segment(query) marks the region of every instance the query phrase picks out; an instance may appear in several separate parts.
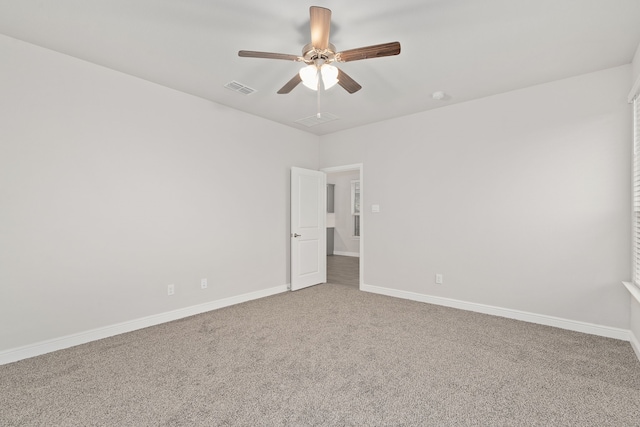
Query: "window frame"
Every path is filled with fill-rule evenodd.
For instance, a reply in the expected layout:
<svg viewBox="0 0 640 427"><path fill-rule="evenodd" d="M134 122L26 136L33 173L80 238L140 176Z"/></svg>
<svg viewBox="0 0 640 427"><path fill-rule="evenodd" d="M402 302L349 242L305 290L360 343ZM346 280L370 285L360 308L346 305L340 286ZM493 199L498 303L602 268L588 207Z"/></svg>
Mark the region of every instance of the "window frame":
<svg viewBox="0 0 640 427"><path fill-rule="evenodd" d="M351 200L350 207L352 219L352 225L351 232L353 238L360 239L360 215L361 209L360 202L361 198L360 189L360 180L351 180Z"/></svg>

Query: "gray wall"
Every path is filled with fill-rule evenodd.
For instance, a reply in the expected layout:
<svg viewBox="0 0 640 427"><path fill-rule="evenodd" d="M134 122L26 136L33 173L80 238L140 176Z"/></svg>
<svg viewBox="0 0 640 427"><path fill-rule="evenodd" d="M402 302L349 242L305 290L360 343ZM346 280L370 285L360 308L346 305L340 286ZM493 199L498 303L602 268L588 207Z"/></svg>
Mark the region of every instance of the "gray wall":
<svg viewBox="0 0 640 427"><path fill-rule="evenodd" d="M321 138L321 167L364 163L364 284L475 303L617 328L629 328L629 295L620 283L630 277L630 194L631 108L626 100L632 67L625 66L391 120ZM436 272L444 275L444 285L433 284ZM380 204L380 213L371 213L371 204Z"/></svg>
<svg viewBox="0 0 640 427"><path fill-rule="evenodd" d="M289 280L289 167L315 168L364 163L365 284L449 298L619 328L629 329L630 313L629 295L619 282L630 279L630 196L631 111L626 101L632 66L625 66L383 122L320 138L0 35L0 54L3 58L0 109L0 351L220 299L285 285ZM177 294L167 298L166 286L174 282ZM444 285L434 285L435 273L444 274ZM209 278L208 290L198 288L201 277ZM380 213L370 213L371 204L380 204Z"/></svg>
<svg viewBox="0 0 640 427"><path fill-rule="evenodd" d="M2 67L0 89L0 351L207 302L289 284L289 173L291 165L318 169L318 137L35 46L0 36ZM167 284L176 284L176 295L167 297ZM208 278L209 288L200 290L200 278Z"/></svg>
<svg viewBox="0 0 640 427"><path fill-rule="evenodd" d="M630 307L631 312L630 325L630 329L634 339L632 341L637 355L640 359L640 301L632 297ZM632 66L633 74L631 82L631 85L640 80L640 45L639 45L633 60ZM628 278L632 281L632 277ZM632 156L630 161L632 163Z"/></svg>

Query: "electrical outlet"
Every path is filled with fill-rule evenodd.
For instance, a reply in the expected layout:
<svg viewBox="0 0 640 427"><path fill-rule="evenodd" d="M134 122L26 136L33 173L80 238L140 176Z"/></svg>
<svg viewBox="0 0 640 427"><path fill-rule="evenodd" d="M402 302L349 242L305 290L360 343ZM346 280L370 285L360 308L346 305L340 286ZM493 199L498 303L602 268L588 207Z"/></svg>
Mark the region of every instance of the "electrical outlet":
<svg viewBox="0 0 640 427"><path fill-rule="evenodd" d="M167 293L169 296L174 295L175 291L175 286L174 284L170 284L167 289Z"/></svg>
<svg viewBox="0 0 640 427"><path fill-rule="evenodd" d="M206 289L208 287L208 283L206 278L202 278L200 283L201 289Z"/></svg>
<svg viewBox="0 0 640 427"><path fill-rule="evenodd" d="M443 284L443 275L441 274L436 274L435 277L435 283L438 284Z"/></svg>

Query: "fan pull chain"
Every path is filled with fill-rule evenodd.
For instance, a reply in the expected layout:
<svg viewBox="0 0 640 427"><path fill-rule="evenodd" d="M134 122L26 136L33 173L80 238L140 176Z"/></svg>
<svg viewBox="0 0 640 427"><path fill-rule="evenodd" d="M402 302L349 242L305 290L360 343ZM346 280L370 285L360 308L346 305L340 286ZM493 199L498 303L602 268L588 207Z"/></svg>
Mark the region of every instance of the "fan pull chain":
<svg viewBox="0 0 640 427"><path fill-rule="evenodd" d="M320 94L324 87L321 74L320 75L320 71L318 68L318 77L317 98L317 118L320 119L321 117L321 109Z"/></svg>

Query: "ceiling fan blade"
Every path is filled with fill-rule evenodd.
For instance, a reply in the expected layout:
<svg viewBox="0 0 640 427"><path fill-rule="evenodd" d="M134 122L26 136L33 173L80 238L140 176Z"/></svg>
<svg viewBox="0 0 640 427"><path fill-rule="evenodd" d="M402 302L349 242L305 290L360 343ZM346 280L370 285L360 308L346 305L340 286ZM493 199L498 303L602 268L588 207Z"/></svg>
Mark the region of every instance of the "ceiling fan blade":
<svg viewBox="0 0 640 427"><path fill-rule="evenodd" d="M392 42L388 43L382 44L359 48L348 50L342 52L336 53L336 60L340 62L346 62L365 59L397 55L401 52L400 42Z"/></svg>
<svg viewBox="0 0 640 427"><path fill-rule="evenodd" d="M298 73L293 78L282 87L277 93L280 94L287 94L293 90L298 84L302 82L302 80Z"/></svg>
<svg viewBox="0 0 640 427"><path fill-rule="evenodd" d="M346 90L351 94L355 93L363 87L359 84L348 75L344 72L338 68L338 84Z"/></svg>
<svg viewBox="0 0 640 427"><path fill-rule="evenodd" d="M329 44L330 23L331 17L331 10L324 8L311 5L310 10L311 44L315 49L324 50L328 48Z"/></svg>
<svg viewBox="0 0 640 427"><path fill-rule="evenodd" d="M296 55L288 54L275 53L265 52L251 51L241 50L238 52L238 56L243 57L259 58L274 59L278 59L296 61L303 61L303 58Z"/></svg>

